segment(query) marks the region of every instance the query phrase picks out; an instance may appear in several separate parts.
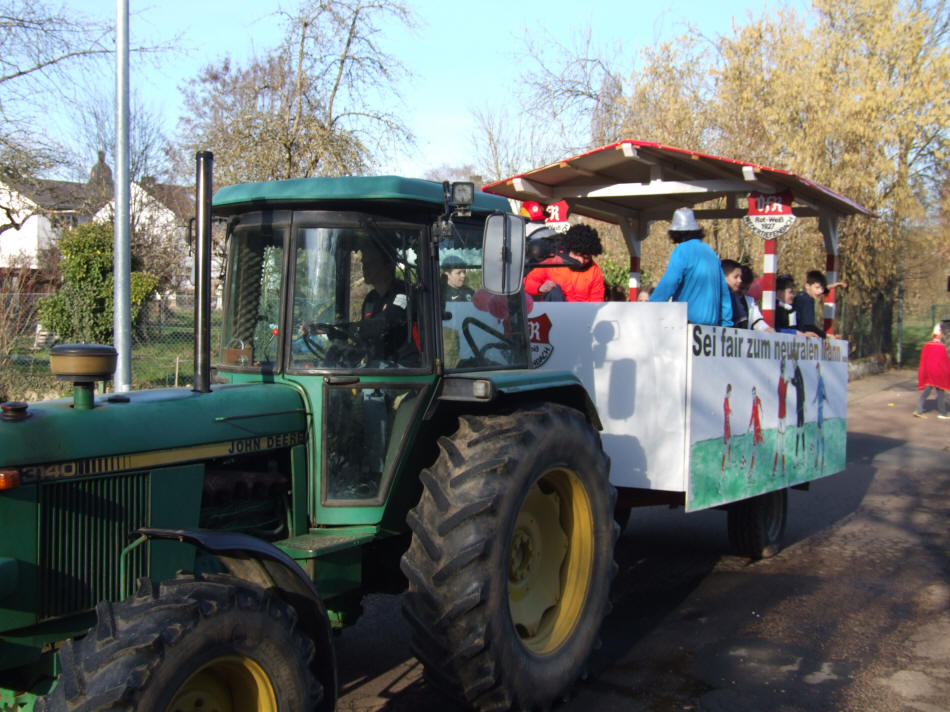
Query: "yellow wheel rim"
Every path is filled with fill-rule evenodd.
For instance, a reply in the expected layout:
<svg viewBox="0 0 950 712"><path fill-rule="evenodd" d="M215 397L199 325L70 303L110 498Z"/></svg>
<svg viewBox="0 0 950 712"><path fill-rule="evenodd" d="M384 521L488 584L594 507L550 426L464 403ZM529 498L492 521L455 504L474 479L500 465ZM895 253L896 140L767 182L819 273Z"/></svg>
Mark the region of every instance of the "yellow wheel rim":
<svg viewBox="0 0 950 712"><path fill-rule="evenodd" d="M278 712L276 694L269 678L262 668L254 661L244 656L225 656L211 661L192 674L178 690L165 712Z"/></svg>
<svg viewBox="0 0 950 712"><path fill-rule="evenodd" d="M521 642L530 652L540 656L553 654L571 637L581 617L587 598L592 575L594 546L593 515L589 495L577 474L565 468L557 468L549 471L538 480L527 495L518 514L510 543L508 569L508 600L511 619Z"/></svg>

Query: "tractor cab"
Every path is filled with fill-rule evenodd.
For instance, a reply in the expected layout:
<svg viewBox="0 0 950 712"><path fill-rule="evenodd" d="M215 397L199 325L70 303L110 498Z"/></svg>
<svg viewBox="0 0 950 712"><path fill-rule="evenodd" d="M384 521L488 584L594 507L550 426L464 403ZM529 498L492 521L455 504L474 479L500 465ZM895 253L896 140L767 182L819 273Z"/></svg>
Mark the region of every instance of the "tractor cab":
<svg viewBox="0 0 950 712"><path fill-rule="evenodd" d="M520 291L520 243L510 246L504 272L492 249L490 274L482 273L486 215L507 210L507 202L478 193L471 209L460 210L443 197L443 187L434 182L384 178L307 179L290 183L305 184L294 200L270 196L281 183L258 184L261 195L246 195L252 186L239 186L240 197L227 187L215 197L216 212L227 219L228 239L222 334L218 356L219 372L304 374L314 372L376 373L454 371L525 367L529 364L524 303ZM499 215L505 236L519 234L520 222L511 215ZM385 192L386 186L398 180L399 193Z"/></svg>
<svg viewBox="0 0 950 712"><path fill-rule="evenodd" d="M521 277L523 248L521 219L511 215L505 199L468 190L468 198L448 184L391 177L309 178L305 179L227 187L215 194L213 211L227 223L227 256L220 345L217 360L217 383L288 383L302 394L318 440L306 453L317 484L308 517L323 524L374 524L384 519L420 423L434 398L445 397L444 375L471 374L451 398L478 398L472 393L478 372L529 368L529 343Z"/></svg>

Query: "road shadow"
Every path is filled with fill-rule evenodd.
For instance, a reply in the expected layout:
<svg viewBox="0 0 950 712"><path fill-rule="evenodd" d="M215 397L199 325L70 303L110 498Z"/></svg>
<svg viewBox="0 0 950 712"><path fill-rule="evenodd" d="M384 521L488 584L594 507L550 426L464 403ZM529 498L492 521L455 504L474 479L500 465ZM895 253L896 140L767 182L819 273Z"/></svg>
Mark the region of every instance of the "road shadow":
<svg viewBox="0 0 950 712"><path fill-rule="evenodd" d="M876 457L883 453L888 452L906 445L906 441L894 438L886 437L869 433L849 431L847 437L847 467L856 464L872 464Z"/></svg>
<svg viewBox="0 0 950 712"><path fill-rule="evenodd" d="M680 509L649 507L634 510L617 546L616 554L619 570L612 588L613 610L605 622L601 648L592 655L590 670L595 677L637 645L638 641L659 627L671 612L679 608L722 562L733 568L753 564L746 559L731 555L724 510L708 510L686 514ZM849 436L849 453L853 454L845 471L812 482L809 491L790 490L784 545L786 549L838 524L859 509L874 479L875 469L871 463L877 455L904 444L898 440L856 434Z"/></svg>
<svg viewBox="0 0 950 712"><path fill-rule="evenodd" d="M590 656L589 671L592 677L597 677L633 648L637 642L656 628L666 616L691 595L728 551L724 513L716 511L705 511L686 515L681 511L662 507L634 508L614 552L619 569L611 588L612 611L608 616L602 629L601 647Z"/></svg>

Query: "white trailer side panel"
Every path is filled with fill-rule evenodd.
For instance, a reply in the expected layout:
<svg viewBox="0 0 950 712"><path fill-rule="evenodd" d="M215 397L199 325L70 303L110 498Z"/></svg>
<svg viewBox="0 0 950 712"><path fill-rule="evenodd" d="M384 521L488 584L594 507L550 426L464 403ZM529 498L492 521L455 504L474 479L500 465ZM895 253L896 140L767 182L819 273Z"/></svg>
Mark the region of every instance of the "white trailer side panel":
<svg viewBox="0 0 950 712"><path fill-rule="evenodd" d="M686 305L679 303L536 303L530 315L533 361L539 368L571 371L578 376L595 402L603 425L602 440L611 461L611 481L618 486L682 492L686 490L687 423L686 416L687 352Z"/></svg>
<svg viewBox="0 0 950 712"><path fill-rule="evenodd" d="M832 474L845 468L847 385L847 342L689 324L684 303L535 303L529 317L534 365L539 368L571 371L580 379L595 402L603 425L602 440L611 461L611 482L617 486L686 493L687 511L712 507Z"/></svg>

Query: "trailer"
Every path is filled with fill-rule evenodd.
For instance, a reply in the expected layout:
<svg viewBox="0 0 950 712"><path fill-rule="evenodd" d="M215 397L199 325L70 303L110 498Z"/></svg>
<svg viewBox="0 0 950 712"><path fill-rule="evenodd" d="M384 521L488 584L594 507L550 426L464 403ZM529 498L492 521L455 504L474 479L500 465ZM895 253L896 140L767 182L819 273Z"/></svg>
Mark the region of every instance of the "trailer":
<svg viewBox="0 0 950 712"><path fill-rule="evenodd" d="M763 312L770 323L774 312L775 233L799 217L816 218L825 243L830 282L836 280L838 219L851 215L873 215L868 209L822 186L785 171L641 141L622 141L485 186L483 190L521 201L534 201L558 208L545 212L562 223L565 211L619 225L631 255L629 302L582 303L534 302L528 316L534 368L574 372L593 400L601 422L603 447L611 459L611 481L618 489L618 520L625 523L631 507L654 504L682 506L689 512L718 507L727 511L730 540L737 553L753 557L769 556L779 550L785 526L788 488L807 489L810 482L846 468L848 345L847 341L687 323L686 303L637 302L640 249L652 221L668 220L677 207L694 207L696 219L742 219L765 236ZM825 330L834 331L834 294L828 294L825 305Z"/></svg>

